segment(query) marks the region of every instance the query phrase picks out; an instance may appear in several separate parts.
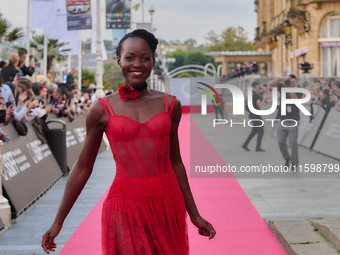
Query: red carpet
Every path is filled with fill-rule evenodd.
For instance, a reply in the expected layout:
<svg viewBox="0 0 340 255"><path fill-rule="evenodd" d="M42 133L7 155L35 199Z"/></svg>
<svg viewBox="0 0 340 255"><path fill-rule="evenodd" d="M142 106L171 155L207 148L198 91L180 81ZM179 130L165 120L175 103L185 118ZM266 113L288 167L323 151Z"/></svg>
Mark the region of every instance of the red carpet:
<svg viewBox="0 0 340 255"><path fill-rule="evenodd" d="M189 233L191 254L196 255L204 254L221 255L229 254L234 255L282 255L287 254L256 210L238 183L236 179L232 178L190 178L189 181L197 206L201 215L213 225L217 233L214 239L210 240L206 237L199 235L196 227L191 224L189 219ZM82 255L86 254L97 255L101 255L100 230L100 222L101 208L106 194L104 194L97 204L76 230L59 254L64 255ZM208 166L210 161L214 164L227 165L214 148L201 132L195 123L191 121L189 115L183 114L179 132L180 138L181 154L189 176L190 162L190 138L188 135L190 130L190 136L195 138L191 141L191 154L198 158Z"/></svg>

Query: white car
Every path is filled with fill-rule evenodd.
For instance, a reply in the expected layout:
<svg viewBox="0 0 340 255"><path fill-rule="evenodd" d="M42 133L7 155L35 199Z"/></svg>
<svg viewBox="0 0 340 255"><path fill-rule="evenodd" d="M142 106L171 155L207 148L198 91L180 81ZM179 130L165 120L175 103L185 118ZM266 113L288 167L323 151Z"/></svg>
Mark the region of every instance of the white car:
<svg viewBox="0 0 340 255"><path fill-rule="evenodd" d="M75 13L88 12L90 10L90 6L88 4L84 3L77 3L73 5L68 7L67 10L70 13Z"/></svg>

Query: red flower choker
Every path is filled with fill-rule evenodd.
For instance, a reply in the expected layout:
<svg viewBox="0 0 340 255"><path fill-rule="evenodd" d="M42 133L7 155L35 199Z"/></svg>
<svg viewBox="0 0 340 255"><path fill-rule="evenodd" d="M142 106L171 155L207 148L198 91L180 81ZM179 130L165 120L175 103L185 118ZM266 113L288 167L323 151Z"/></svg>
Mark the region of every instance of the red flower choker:
<svg viewBox="0 0 340 255"><path fill-rule="evenodd" d="M126 101L129 99L133 99L133 100L137 98L139 94L139 91L141 91L148 87L146 82L145 85L143 87L139 88L135 88L131 86L129 86L125 84L118 87L118 90L121 100Z"/></svg>

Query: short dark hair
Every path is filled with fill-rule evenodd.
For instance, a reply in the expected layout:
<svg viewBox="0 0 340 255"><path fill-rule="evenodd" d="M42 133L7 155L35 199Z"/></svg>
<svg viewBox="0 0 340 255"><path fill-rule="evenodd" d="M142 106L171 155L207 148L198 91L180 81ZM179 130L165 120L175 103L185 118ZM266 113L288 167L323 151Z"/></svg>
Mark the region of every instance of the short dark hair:
<svg viewBox="0 0 340 255"><path fill-rule="evenodd" d="M19 49L18 52L19 56L24 55L22 54L27 54L27 50L23 48Z"/></svg>
<svg viewBox="0 0 340 255"><path fill-rule="evenodd" d="M137 29L125 35L120 41L117 48L116 47L116 52L117 58L120 58L121 56L122 45L126 39L127 40L129 38L139 38L143 39L147 42L151 49L153 53L153 58L155 55L155 51L157 47L158 41L153 34L143 29Z"/></svg>
<svg viewBox="0 0 340 255"><path fill-rule="evenodd" d="M1 68L7 64L6 62L2 60L0 63L0 68Z"/></svg>
<svg viewBox="0 0 340 255"><path fill-rule="evenodd" d="M35 95L38 96L40 95L40 92L42 88L41 84L37 83L32 83L32 89Z"/></svg>
<svg viewBox="0 0 340 255"><path fill-rule="evenodd" d="M291 77L289 78L292 78L296 79L296 76L293 74L288 75Z"/></svg>
<svg viewBox="0 0 340 255"><path fill-rule="evenodd" d="M252 85L253 88L258 85L260 85L260 82L257 80L253 82Z"/></svg>

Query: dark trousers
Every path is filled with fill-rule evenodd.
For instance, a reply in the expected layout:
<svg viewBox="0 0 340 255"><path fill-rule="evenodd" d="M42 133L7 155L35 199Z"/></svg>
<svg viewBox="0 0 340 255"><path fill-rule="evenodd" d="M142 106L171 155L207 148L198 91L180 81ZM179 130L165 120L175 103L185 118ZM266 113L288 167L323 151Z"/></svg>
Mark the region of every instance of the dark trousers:
<svg viewBox="0 0 340 255"><path fill-rule="evenodd" d="M277 139L279 146L281 152L283 157L286 161L290 159L292 164L296 165L299 163L298 156L298 141L297 143L298 135L298 126L294 127L292 126L296 123L292 121L285 121L285 125L288 127L284 127L280 120L277 124ZM287 148L286 141L287 137L289 137L289 141L291 149L291 156L290 156Z"/></svg>
<svg viewBox="0 0 340 255"><path fill-rule="evenodd" d="M249 143L253 137L257 134L257 140L256 149L257 149L261 148L262 136L263 138L264 131L264 127L262 126L260 127L252 127L252 130L244 144L246 146L248 146ZM261 125L262 122L258 121L254 121L253 120L252 125L257 126Z"/></svg>
<svg viewBox="0 0 340 255"><path fill-rule="evenodd" d="M221 119L224 119L223 108L222 106L217 106L216 108L215 106L216 118L217 120L218 118L218 112L221 116Z"/></svg>

